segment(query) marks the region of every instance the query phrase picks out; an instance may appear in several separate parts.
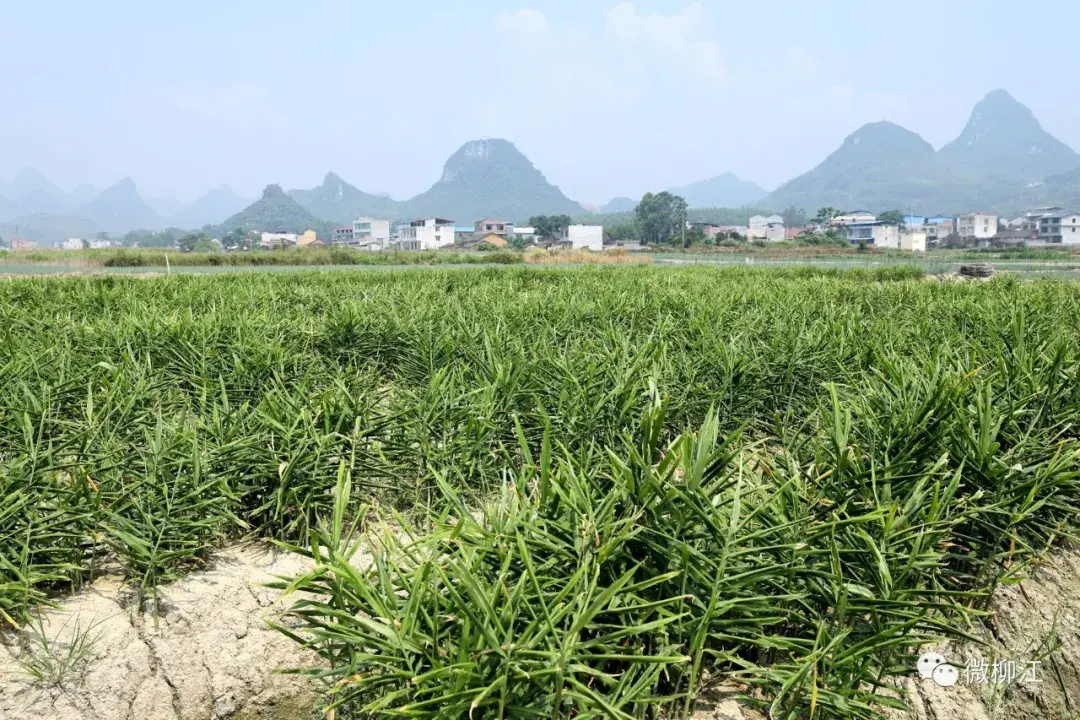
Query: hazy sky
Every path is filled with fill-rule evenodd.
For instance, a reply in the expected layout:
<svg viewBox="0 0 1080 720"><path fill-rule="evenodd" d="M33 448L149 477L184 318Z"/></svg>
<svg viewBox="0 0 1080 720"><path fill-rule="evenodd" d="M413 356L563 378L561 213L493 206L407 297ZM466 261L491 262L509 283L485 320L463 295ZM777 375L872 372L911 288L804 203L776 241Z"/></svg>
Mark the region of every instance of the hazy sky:
<svg viewBox="0 0 1080 720"><path fill-rule="evenodd" d="M331 169L362 189L406 198L435 182L447 157L467 139L507 137L572 198L588 203L678 185L729 171L770 188L816 164L861 123L889 118L940 146L960 132L974 103L990 90L1002 86L1031 108L1050 132L1080 150L1080 84L1072 29L1080 25L1080 4L1072 0L912 0L890 3L871 0L711 2L557 0L527 4L489 0L412 2L231 0L103 0L93 2L5 2L0 74L0 181L9 181L22 166L34 166L66 189L84 181L102 187L130 174L145 195L189 199L222 182L250 196L272 181L289 188L314 186Z"/></svg>

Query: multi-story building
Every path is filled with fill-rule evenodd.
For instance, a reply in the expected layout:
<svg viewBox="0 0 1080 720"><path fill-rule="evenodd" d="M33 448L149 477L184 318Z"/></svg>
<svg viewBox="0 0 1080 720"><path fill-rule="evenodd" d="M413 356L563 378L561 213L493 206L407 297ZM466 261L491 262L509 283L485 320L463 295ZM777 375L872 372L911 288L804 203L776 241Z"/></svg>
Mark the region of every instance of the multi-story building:
<svg viewBox="0 0 1080 720"><path fill-rule="evenodd" d="M957 217L956 231L962 240L980 239L989 239L998 233L998 216L976 212L969 214L961 215Z"/></svg>
<svg viewBox="0 0 1080 720"><path fill-rule="evenodd" d="M506 221L495 219L483 219L475 222L473 232L480 236L489 233L493 233L504 237L513 236L514 224Z"/></svg>
<svg viewBox="0 0 1080 720"><path fill-rule="evenodd" d="M935 244L942 242L955 233L956 227L956 221L952 218L941 216L928 217L921 229L926 233L927 242Z"/></svg>
<svg viewBox="0 0 1080 720"><path fill-rule="evenodd" d="M836 216L831 221L834 226L840 225L873 223L877 220L876 215L867 211L859 210L846 212Z"/></svg>
<svg viewBox="0 0 1080 720"><path fill-rule="evenodd" d="M1022 227L1023 231L1036 233L1038 243L1080 243L1080 215L1056 206L1035 208L1024 216Z"/></svg>
<svg viewBox="0 0 1080 720"><path fill-rule="evenodd" d="M1060 220L1061 242L1065 244L1080 244L1080 213L1071 212L1063 215Z"/></svg>
<svg viewBox="0 0 1080 720"><path fill-rule="evenodd" d="M881 248L900 248L900 236L899 227L894 224L875 221L870 222L854 222L841 224L837 227L845 236L848 241L855 244L862 243Z"/></svg>
<svg viewBox="0 0 1080 720"><path fill-rule="evenodd" d="M431 250L454 245L456 236L453 220L433 217L432 218L418 219L410 222L408 226L401 227L398 238L398 247L403 250Z"/></svg>
<svg viewBox="0 0 1080 720"><path fill-rule="evenodd" d="M379 220L367 217L361 217L354 220L352 226L352 235L350 244L368 249L386 249L390 241L390 222L386 220Z"/></svg>

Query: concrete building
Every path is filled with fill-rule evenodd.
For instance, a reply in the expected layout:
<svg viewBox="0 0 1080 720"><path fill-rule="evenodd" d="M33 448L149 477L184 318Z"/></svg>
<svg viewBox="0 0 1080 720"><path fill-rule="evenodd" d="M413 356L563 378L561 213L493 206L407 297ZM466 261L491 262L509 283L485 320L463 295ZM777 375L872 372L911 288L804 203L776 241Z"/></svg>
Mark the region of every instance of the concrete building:
<svg viewBox="0 0 1080 720"><path fill-rule="evenodd" d="M472 232L479 234L494 233L503 237L513 235L514 227L513 223L508 222L496 219L483 219L475 222Z"/></svg>
<svg viewBox="0 0 1080 720"><path fill-rule="evenodd" d="M352 226L346 226L348 227L336 228L333 232L332 244L337 245L350 245L353 243L354 235L354 230Z"/></svg>
<svg viewBox="0 0 1080 720"><path fill-rule="evenodd" d="M914 252L925 252L927 245L927 234L920 229L918 230L908 230L900 233L899 242L899 249Z"/></svg>
<svg viewBox="0 0 1080 720"><path fill-rule="evenodd" d="M1080 213L1067 213L1061 217L1060 225L1061 233L1061 242L1064 244L1080 244Z"/></svg>
<svg viewBox="0 0 1080 720"><path fill-rule="evenodd" d="M603 227L598 225L570 225L562 231L561 241L569 244L574 249L585 249L595 251L602 251L604 246L603 239Z"/></svg>
<svg viewBox="0 0 1080 720"><path fill-rule="evenodd" d="M1080 244L1080 222L1077 214L1056 206L1037 207L1024 216L1022 227L1024 231L1037 233L1038 243L1045 244L1055 244L1059 243Z"/></svg>
<svg viewBox="0 0 1080 720"><path fill-rule="evenodd" d="M16 236L11 239L10 246L11 250L15 252L27 251L32 250L37 248L37 243L19 236Z"/></svg>
<svg viewBox="0 0 1080 720"><path fill-rule="evenodd" d="M832 221L833 225L863 224L876 222L877 218L875 214L862 210L856 210L844 213L834 217Z"/></svg>
<svg viewBox="0 0 1080 720"><path fill-rule="evenodd" d="M299 246L315 246L321 244L318 239L315 231L310 229L298 235L295 243Z"/></svg>
<svg viewBox="0 0 1080 720"><path fill-rule="evenodd" d="M748 240L763 240L773 242L781 241L785 239L785 228L783 218L778 215L772 215L767 217L758 215L750 218L746 236Z"/></svg>
<svg viewBox="0 0 1080 720"><path fill-rule="evenodd" d="M266 249L277 249L296 245L298 236L297 233L281 232L268 232L260 232L259 246Z"/></svg>
<svg viewBox="0 0 1080 720"><path fill-rule="evenodd" d="M926 233L928 243L933 244L937 244L943 241L955 233L956 224L954 219L942 216L928 217L921 229Z"/></svg>
<svg viewBox="0 0 1080 720"><path fill-rule="evenodd" d="M456 240L456 233L452 220L434 217L414 220L399 230L398 245L401 250L431 250L454 245Z"/></svg>
<svg viewBox="0 0 1080 720"><path fill-rule="evenodd" d="M513 227L512 232L513 237L527 242L531 242L535 240L536 236L535 228L527 226L525 227Z"/></svg>
<svg viewBox="0 0 1080 720"><path fill-rule="evenodd" d="M390 222L386 220L380 220L367 217L355 218L352 224L352 244L358 246L362 245L366 248L372 248L373 244L379 249L387 249L390 242Z"/></svg>
<svg viewBox="0 0 1080 720"><path fill-rule="evenodd" d="M857 222L841 224L838 228L845 236L848 241L854 244L864 243L879 248L900 248L900 233L897 225L875 221L869 222Z"/></svg>
<svg viewBox="0 0 1080 720"><path fill-rule="evenodd" d="M67 251L75 251L83 249L84 245L84 241L80 238L68 238L60 243L60 249Z"/></svg>
<svg viewBox="0 0 1080 720"><path fill-rule="evenodd" d="M956 231L962 240L968 240L989 239L998 233L998 216L976 212L958 216L956 223Z"/></svg>

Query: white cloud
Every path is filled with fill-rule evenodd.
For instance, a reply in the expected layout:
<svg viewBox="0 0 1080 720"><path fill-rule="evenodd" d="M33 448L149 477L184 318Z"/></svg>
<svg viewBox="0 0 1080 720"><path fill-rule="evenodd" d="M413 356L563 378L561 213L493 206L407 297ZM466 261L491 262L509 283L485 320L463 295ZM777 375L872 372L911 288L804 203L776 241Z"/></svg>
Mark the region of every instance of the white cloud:
<svg viewBox="0 0 1080 720"><path fill-rule="evenodd" d="M914 106L909 99L880 88L864 88L851 81L849 68L829 66L800 36L756 43L739 29L721 27L723 20L697 1L667 13L646 11L629 1L612 5L598 17L580 17L581 26L559 24L531 7L496 15L493 23L502 45L499 64L492 67L488 91L464 121L467 126L516 141L553 182L571 183L564 188L571 197L587 200L676 186L728 171L765 185L776 185L815 165L862 123L887 118L903 122ZM592 157L590 164L574 158Z"/></svg>
<svg viewBox="0 0 1080 720"><path fill-rule="evenodd" d="M705 8L699 3L688 5L674 15L664 15L654 12L645 15L639 14L633 3L625 2L609 8L605 13L605 29L623 49L634 51L647 51L656 59L675 61L677 69L699 79L720 83L726 80L727 74L720 47L717 42L699 37L708 29L708 20Z"/></svg>
<svg viewBox="0 0 1080 720"><path fill-rule="evenodd" d="M546 16L540 11L530 8L523 8L511 13L503 11L496 16L495 25L496 29L501 35L510 36L519 42L534 43L539 43L543 41L548 31L548 24Z"/></svg>

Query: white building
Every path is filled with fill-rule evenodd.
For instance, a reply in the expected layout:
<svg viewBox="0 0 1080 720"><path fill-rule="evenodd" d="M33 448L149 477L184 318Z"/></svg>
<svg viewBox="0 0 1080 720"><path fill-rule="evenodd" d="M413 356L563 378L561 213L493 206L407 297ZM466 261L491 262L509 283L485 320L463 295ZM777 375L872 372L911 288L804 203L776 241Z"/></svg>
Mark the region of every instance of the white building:
<svg viewBox="0 0 1080 720"><path fill-rule="evenodd" d="M571 225L563 230L562 239L565 242L569 242L573 249L585 249L595 251L603 251L603 227L590 225Z"/></svg>
<svg viewBox="0 0 1080 720"><path fill-rule="evenodd" d="M361 217L354 220L352 224L353 232L348 244L360 249L373 250L380 250L387 249L390 241L390 222L386 220L379 220L367 217Z"/></svg>
<svg viewBox="0 0 1080 720"><path fill-rule="evenodd" d="M844 233L847 240L852 243L863 243L881 248L900 248L900 233L897 225L875 221L871 222L845 223L837 228Z"/></svg>
<svg viewBox="0 0 1080 720"><path fill-rule="evenodd" d="M980 212L957 216L957 233L961 239L989 239L998 233L998 216L984 214Z"/></svg>
<svg viewBox="0 0 1080 720"><path fill-rule="evenodd" d="M867 211L855 210L835 216L832 220L832 225L864 224L876 222L876 215Z"/></svg>
<svg viewBox="0 0 1080 720"><path fill-rule="evenodd" d="M1080 213L1067 213L1062 216L1060 223L1061 242L1064 244L1080 244Z"/></svg>
<svg viewBox="0 0 1080 720"><path fill-rule="evenodd" d="M772 215L767 217L758 215L750 218L746 234L747 240L764 240L772 242L781 241L785 240L785 228L783 218L778 215Z"/></svg>
<svg viewBox="0 0 1080 720"><path fill-rule="evenodd" d="M402 250L431 250L454 245L456 241L456 232L452 220L437 218L428 218L411 221L408 226L400 228L398 239L398 247Z"/></svg>
<svg viewBox="0 0 1080 720"><path fill-rule="evenodd" d="M84 241L79 238L68 238L61 242L60 247L63 250L68 251L81 250L84 246Z"/></svg>
<svg viewBox="0 0 1080 720"><path fill-rule="evenodd" d="M927 234L920 230L909 230L901 233L899 239L899 246L901 250L916 252L926 252Z"/></svg>
<svg viewBox="0 0 1080 720"><path fill-rule="evenodd" d="M525 227L513 227L512 232L514 237L531 243L536 237L536 233L535 228L527 226Z"/></svg>

